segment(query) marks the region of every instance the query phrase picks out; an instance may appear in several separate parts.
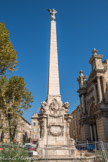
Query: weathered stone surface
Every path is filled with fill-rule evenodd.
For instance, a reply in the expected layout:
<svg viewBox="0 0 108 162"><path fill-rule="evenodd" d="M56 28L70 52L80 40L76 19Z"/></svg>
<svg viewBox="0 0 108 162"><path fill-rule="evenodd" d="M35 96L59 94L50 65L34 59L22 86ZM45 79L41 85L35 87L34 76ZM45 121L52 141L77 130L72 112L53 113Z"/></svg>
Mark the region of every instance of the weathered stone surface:
<svg viewBox="0 0 108 162"><path fill-rule="evenodd" d="M71 119L69 115L66 110L67 110L69 105L67 103L63 105L64 104L59 103L55 98L54 100L53 98L52 103L48 104L49 103L45 104L44 110L42 112L39 117L40 125L40 129L42 133L41 132L41 137L39 141L39 147L43 148L43 151L42 156L44 157L46 153L45 153L44 149L47 148L48 150L48 157L51 156L51 157L58 156L67 156L67 157L71 156L75 156L75 150L74 141L70 138L69 131L69 127L70 119ZM72 150L71 150L72 152L70 154L70 146ZM65 109L64 105L67 105ZM42 108L43 110L43 105Z"/></svg>
<svg viewBox="0 0 108 162"><path fill-rule="evenodd" d="M82 69L80 72L80 76L78 77L79 87L78 94L79 92L80 104L79 109L76 109L72 114L73 117L75 113L79 114L79 121L76 123L79 123L80 126L78 126L80 131L80 135L79 138L76 132L76 137L74 134L74 139L77 139L77 141L106 141L104 142L108 141L108 59L107 59L104 61L102 61L103 55L98 54L96 49L93 50L93 54L91 57L89 62L91 65L92 70L91 71L90 75L88 78L88 80L85 79L88 77L84 76ZM71 134L73 138L73 130L71 130L72 132ZM73 120L72 120L72 122L77 122ZM76 128L73 129L76 130Z"/></svg>
<svg viewBox="0 0 108 162"><path fill-rule="evenodd" d="M48 99L50 102L50 98L54 98L52 97L57 96L59 99L60 95L60 91L59 82L59 77L58 64L58 60L57 49L57 45L56 30L56 23L53 19L51 22L51 26L50 39L50 47L49 62L49 73L48 88Z"/></svg>
<svg viewBox="0 0 108 162"><path fill-rule="evenodd" d="M101 161L103 160L98 158L98 159L94 158L96 157L92 157L84 158L86 157L82 157L78 158L58 158L60 159L56 158L44 158L38 159L34 159L34 161L36 161L40 162L38 161L43 162L47 161L50 162L96 162L96 159L97 161Z"/></svg>
<svg viewBox="0 0 108 162"><path fill-rule="evenodd" d="M47 153L48 158L49 157L66 157L75 156L75 148L73 139L70 138L69 129L69 124L71 120L71 118L68 113L69 103L67 102L63 104L61 99L60 92L59 79L58 62L57 47L56 28L56 24L54 16L52 20L52 15L54 14L55 17L55 10L53 10L53 12L49 9L49 11L51 15L51 24L50 43L49 70L48 89L48 96L46 101L42 102L41 107L41 114L39 115L40 131L40 135L39 146L41 149L41 157L45 157ZM46 149L48 149L47 151L46 153ZM71 151L70 149L71 146Z"/></svg>

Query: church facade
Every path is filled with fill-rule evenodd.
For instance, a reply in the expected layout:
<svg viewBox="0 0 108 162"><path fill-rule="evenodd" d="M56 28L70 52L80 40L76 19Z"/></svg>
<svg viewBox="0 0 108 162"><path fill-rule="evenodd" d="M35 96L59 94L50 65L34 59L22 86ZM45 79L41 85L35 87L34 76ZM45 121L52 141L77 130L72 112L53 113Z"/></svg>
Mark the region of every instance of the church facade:
<svg viewBox="0 0 108 162"><path fill-rule="evenodd" d="M79 92L80 105L80 109L79 120L81 137L80 140L83 141L108 141L108 59L102 61L103 55L99 54L97 54L97 50L95 48L92 53L93 53L89 61L90 64L92 69L89 77L87 81L87 76L84 75L82 70L80 71L80 75L77 80L78 80L79 85L78 94Z"/></svg>

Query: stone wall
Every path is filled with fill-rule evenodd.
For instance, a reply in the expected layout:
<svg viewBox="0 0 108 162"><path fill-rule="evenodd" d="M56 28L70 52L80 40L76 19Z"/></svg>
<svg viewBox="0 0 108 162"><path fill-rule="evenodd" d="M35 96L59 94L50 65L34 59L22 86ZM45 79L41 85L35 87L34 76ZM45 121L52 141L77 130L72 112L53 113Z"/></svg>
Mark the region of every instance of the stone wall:
<svg viewBox="0 0 108 162"><path fill-rule="evenodd" d="M103 125L104 129L103 127L104 130L105 140L108 141L108 118L103 117Z"/></svg>
<svg viewBox="0 0 108 162"><path fill-rule="evenodd" d="M98 140L101 141L101 140L104 141L105 140L104 131L103 122L103 118L100 118L96 120L97 130L98 136Z"/></svg>
<svg viewBox="0 0 108 162"><path fill-rule="evenodd" d="M90 136L90 130L89 125L84 125L81 127L81 131L82 141L87 141L87 137L89 140Z"/></svg>

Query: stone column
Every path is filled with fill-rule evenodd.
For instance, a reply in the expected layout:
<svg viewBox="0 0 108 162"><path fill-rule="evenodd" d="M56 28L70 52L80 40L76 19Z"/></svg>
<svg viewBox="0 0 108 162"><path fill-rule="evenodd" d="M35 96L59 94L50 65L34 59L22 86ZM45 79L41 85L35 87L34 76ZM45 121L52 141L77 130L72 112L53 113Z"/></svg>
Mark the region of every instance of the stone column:
<svg viewBox="0 0 108 162"><path fill-rule="evenodd" d="M104 77L102 77L102 87L103 97L105 93L105 90L106 86Z"/></svg>
<svg viewBox="0 0 108 162"><path fill-rule="evenodd" d="M95 141L97 141L97 136L96 131L96 127L97 126L93 125L93 129Z"/></svg>
<svg viewBox="0 0 108 162"><path fill-rule="evenodd" d="M97 93L95 84L93 84L95 96L95 101L97 105Z"/></svg>
<svg viewBox="0 0 108 162"><path fill-rule="evenodd" d="M86 112L85 109L85 98L83 93L83 112L85 113Z"/></svg>
<svg viewBox="0 0 108 162"><path fill-rule="evenodd" d="M81 95L80 97L80 112L82 115L82 106L81 99Z"/></svg>
<svg viewBox="0 0 108 162"><path fill-rule="evenodd" d="M99 97L99 102L101 102L102 98L102 92L101 88L100 77L98 75L97 80L97 84Z"/></svg>
<svg viewBox="0 0 108 162"><path fill-rule="evenodd" d="M93 137L92 126L90 124L90 131L91 141L93 141Z"/></svg>

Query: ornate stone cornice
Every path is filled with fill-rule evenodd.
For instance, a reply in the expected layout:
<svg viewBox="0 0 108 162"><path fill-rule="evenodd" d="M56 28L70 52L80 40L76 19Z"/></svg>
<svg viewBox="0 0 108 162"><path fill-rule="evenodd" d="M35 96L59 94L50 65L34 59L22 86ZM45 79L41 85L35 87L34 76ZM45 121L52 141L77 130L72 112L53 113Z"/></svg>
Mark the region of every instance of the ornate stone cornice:
<svg viewBox="0 0 108 162"><path fill-rule="evenodd" d="M100 108L96 107L94 114L95 117L97 118L104 117L108 117L108 108L102 108L98 107Z"/></svg>
<svg viewBox="0 0 108 162"><path fill-rule="evenodd" d="M85 87L81 88L77 91L79 94L79 95L87 93L86 92L86 87L84 88Z"/></svg>
<svg viewBox="0 0 108 162"><path fill-rule="evenodd" d="M95 69L95 72L98 73L105 73L106 71L106 69Z"/></svg>
<svg viewBox="0 0 108 162"><path fill-rule="evenodd" d="M94 112L91 117L91 114L90 116L82 114L80 117L80 120L79 121L81 125L95 123L96 121L96 119L98 119L102 117L108 118L108 108L101 108L101 104L99 104L95 106Z"/></svg>
<svg viewBox="0 0 108 162"><path fill-rule="evenodd" d="M100 59L104 58L103 57L103 55L95 54L93 54L89 61L90 65L94 60L95 58Z"/></svg>
<svg viewBox="0 0 108 162"><path fill-rule="evenodd" d="M48 115L51 117L58 118L63 116L64 115L53 114Z"/></svg>
<svg viewBox="0 0 108 162"><path fill-rule="evenodd" d="M106 72L106 71L105 67L104 69L98 69L92 70L86 84L88 89L88 87L89 87L91 83L95 80L97 76L102 76L102 74Z"/></svg>

